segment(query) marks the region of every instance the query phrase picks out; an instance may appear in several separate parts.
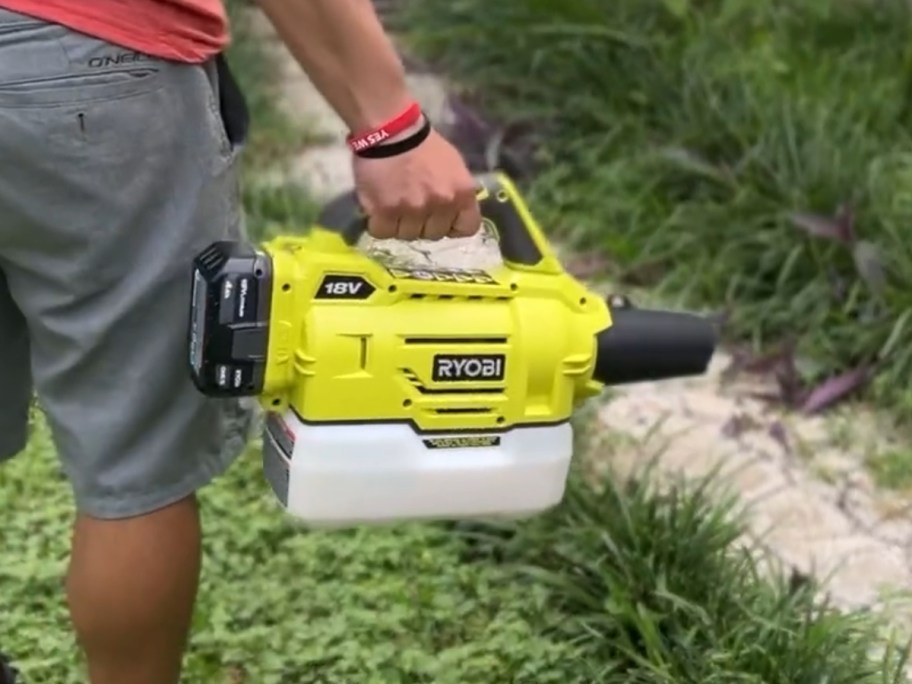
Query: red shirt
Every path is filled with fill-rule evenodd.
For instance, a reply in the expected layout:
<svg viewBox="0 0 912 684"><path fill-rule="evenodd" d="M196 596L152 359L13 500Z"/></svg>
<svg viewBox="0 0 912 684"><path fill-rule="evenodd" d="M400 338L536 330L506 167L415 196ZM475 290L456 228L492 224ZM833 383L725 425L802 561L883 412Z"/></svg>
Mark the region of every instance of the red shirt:
<svg viewBox="0 0 912 684"><path fill-rule="evenodd" d="M229 34L227 14L222 0L0 0L0 8L52 22L123 47L154 56L184 62L201 63L222 50L228 44Z"/></svg>

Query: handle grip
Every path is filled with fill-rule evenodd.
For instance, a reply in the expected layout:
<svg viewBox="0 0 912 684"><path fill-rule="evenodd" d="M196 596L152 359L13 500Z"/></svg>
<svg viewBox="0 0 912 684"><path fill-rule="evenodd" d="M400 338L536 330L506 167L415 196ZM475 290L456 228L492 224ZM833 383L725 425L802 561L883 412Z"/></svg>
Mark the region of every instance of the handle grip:
<svg viewBox="0 0 912 684"><path fill-rule="evenodd" d="M485 223L495 231L502 258L508 266L554 271L559 270L549 245L530 213L518 191L508 177L501 173L485 173L474 176L479 187L477 196L482 217ZM354 246L367 230L368 221L360 207L355 192L349 191L331 200L323 209L318 218L319 227L339 235L347 245Z"/></svg>

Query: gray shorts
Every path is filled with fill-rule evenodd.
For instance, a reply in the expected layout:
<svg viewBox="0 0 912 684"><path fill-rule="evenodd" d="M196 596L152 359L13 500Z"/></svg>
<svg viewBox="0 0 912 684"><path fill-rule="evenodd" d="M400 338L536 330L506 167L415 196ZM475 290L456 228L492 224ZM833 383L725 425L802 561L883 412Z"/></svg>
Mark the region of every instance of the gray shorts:
<svg viewBox="0 0 912 684"><path fill-rule="evenodd" d="M155 59L37 20L0 9L0 435L0 459L12 457L26 447L32 394L46 417L79 511L102 518L126 517L150 511L189 495L224 471L243 449L254 417L249 403L203 398L188 379L186 342L192 256L214 240L244 237L237 175L239 145L231 142L219 110L214 65L183 65Z"/></svg>

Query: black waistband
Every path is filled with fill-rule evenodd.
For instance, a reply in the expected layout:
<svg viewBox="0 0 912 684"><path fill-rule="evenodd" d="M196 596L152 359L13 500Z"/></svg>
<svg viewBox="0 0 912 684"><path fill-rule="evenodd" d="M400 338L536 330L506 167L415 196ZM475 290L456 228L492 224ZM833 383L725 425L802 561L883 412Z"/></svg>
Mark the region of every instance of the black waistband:
<svg viewBox="0 0 912 684"><path fill-rule="evenodd" d="M243 144L247 140L250 123L250 116L246 99L229 66L224 54L219 54L215 59L217 71L220 111L228 137L233 145Z"/></svg>

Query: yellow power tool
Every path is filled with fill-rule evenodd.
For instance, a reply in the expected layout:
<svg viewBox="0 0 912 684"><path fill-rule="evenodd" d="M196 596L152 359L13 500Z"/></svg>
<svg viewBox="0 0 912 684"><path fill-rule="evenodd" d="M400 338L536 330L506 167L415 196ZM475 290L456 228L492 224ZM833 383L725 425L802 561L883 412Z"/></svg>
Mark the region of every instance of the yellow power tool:
<svg viewBox="0 0 912 684"><path fill-rule="evenodd" d="M717 346L714 325L697 315L613 306L569 275L562 267L513 182L501 173L478 174L480 204L485 223L497 236L504 263L493 270L384 267L356 246L366 227L352 192L332 200L306 235L277 237L259 246L238 242L215 242L194 259L188 358L195 387L210 397L257 396L264 410L263 471L286 512L314 528L413 520L524 517L544 511L562 500L573 450L572 414L582 401L599 393L606 385L702 374Z"/></svg>

